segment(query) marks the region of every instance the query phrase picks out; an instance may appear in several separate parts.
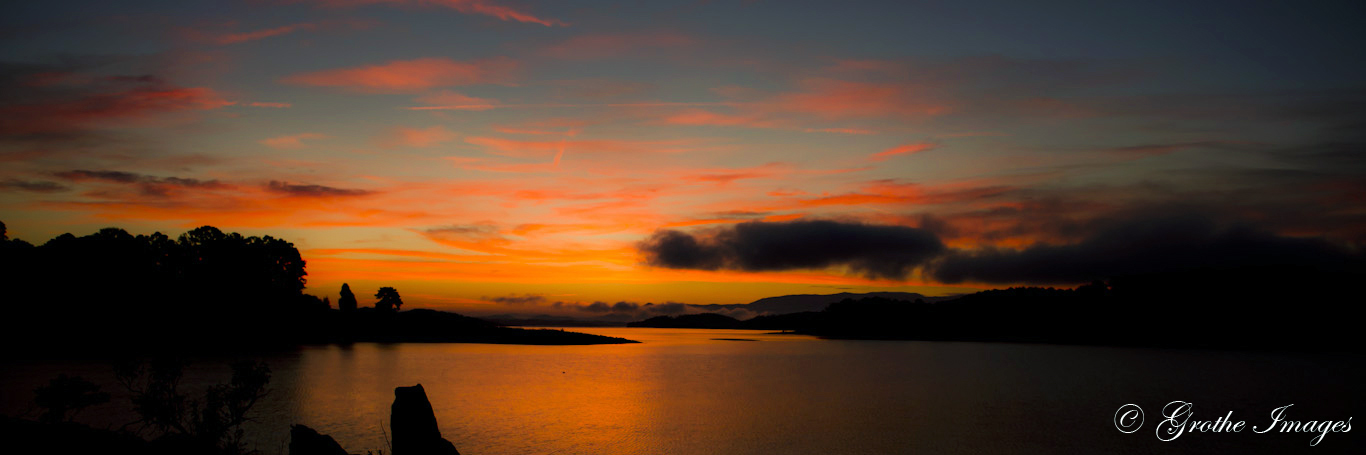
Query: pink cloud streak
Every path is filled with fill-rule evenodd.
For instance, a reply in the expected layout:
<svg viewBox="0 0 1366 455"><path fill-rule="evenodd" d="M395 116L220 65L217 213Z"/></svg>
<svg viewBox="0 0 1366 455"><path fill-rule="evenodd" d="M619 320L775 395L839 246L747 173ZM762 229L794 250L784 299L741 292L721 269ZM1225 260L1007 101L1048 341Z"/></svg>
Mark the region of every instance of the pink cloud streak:
<svg viewBox="0 0 1366 455"><path fill-rule="evenodd" d="M446 58L426 58L411 60L392 61L382 64L305 73L286 77L281 81L291 84L339 88L352 91L372 93L411 93L439 87L507 83L521 66L518 61L504 57L464 62L456 61Z"/></svg>

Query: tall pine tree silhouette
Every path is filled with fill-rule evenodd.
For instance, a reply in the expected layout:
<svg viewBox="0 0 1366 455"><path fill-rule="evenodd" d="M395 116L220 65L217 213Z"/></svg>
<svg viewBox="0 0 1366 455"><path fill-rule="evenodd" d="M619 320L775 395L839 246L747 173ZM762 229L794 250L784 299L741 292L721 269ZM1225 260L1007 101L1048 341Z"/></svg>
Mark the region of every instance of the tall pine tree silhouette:
<svg viewBox="0 0 1366 455"><path fill-rule="evenodd" d="M347 312L355 311L357 307L357 301L354 294L350 289L348 284L344 283L341 288L340 295L338 302L338 307L340 311Z"/></svg>

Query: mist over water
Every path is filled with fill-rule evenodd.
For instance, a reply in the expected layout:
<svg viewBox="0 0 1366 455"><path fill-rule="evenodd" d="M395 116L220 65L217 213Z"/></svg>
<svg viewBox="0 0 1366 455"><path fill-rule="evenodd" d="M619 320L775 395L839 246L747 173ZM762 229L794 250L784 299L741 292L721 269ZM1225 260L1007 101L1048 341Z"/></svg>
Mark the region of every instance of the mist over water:
<svg viewBox="0 0 1366 455"><path fill-rule="evenodd" d="M385 440L394 386L425 385L444 436L466 454L686 454L1081 453L1098 450L1113 453L1298 452L1359 453L1364 444L1359 432L1333 433L1311 449L1311 434L1194 433L1170 442L1159 442L1152 433L1163 404L1176 400L1193 402L1196 419L1211 420L1232 410L1233 419L1264 426L1272 409L1292 402L1291 417L1307 420L1345 419L1364 409L1366 371L1359 355L1144 349L1020 344L826 340L753 331L622 328L574 329L643 341L641 345L535 346L468 344L372 344L310 346L269 356L272 392L256 409L257 420L246 428L255 448L269 454L286 452L289 423L305 424L336 438L348 451L388 450ZM14 416L32 403L31 389L59 373L79 374L113 392L112 403L87 410L78 421L116 427L132 419L108 365L88 362L8 364L3 374L3 412ZM195 387L227 379L221 359L203 358L187 370L185 385ZM1129 402L1147 410L1147 425L1131 435L1118 432L1112 422L1114 411Z"/></svg>

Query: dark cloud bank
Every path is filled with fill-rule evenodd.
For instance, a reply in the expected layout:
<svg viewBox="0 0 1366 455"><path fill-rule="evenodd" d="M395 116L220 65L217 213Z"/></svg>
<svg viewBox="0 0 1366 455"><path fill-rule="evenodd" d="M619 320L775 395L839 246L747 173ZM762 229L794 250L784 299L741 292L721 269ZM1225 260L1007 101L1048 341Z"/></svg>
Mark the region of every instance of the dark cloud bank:
<svg viewBox="0 0 1366 455"><path fill-rule="evenodd" d="M97 181L121 184L136 185L144 195L158 197L168 196L174 188L196 189L221 189L230 187L216 180L203 180L191 178L171 177L159 177L120 171L78 170L80 169L53 173L55 177L74 182Z"/></svg>
<svg viewBox="0 0 1366 455"><path fill-rule="evenodd" d="M71 188L55 182L45 181L32 181L16 179L11 178L0 181L0 189L7 190L18 190L36 193L50 193L66 191Z"/></svg>
<svg viewBox="0 0 1366 455"><path fill-rule="evenodd" d="M831 221L749 222L706 233L689 233L673 230L658 231L638 246L647 265L682 269L764 271L844 267L872 279L902 279L918 268L926 278L945 283L965 282L1055 284L1078 283L1124 275L1200 269L1282 265L1314 267L1327 271L1363 271L1363 256L1358 251L1322 238L1285 237L1243 225L1222 225L1198 214L1127 218L1107 223L1067 245L1039 244L1018 250L1011 249L949 250L934 233L920 228Z"/></svg>
<svg viewBox="0 0 1366 455"><path fill-rule="evenodd" d="M361 196L373 194L373 192L368 190L340 188L326 186L313 184L292 184L287 182L271 180L265 188L274 193L297 197L338 197Z"/></svg>
<svg viewBox="0 0 1366 455"><path fill-rule="evenodd" d="M845 266L861 274L875 278L901 278L928 261L943 254L947 250L942 241L928 230L898 226L886 226L828 221L797 221L779 223L757 222L741 223L708 236L702 236L671 230L658 231L639 246L649 265L672 268L714 270L723 269L754 271L767 271Z"/></svg>

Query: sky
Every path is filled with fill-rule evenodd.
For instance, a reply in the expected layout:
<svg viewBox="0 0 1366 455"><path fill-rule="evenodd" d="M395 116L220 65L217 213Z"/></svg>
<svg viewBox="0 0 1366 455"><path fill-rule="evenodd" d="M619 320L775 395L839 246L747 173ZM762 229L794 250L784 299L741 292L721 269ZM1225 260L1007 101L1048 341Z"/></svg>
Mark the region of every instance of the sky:
<svg viewBox="0 0 1366 455"><path fill-rule="evenodd" d="M106 226L176 235L198 226L288 239L308 262L308 293L335 298L344 281L363 298L382 285L398 288L408 306L475 313L598 314L639 309L644 303L733 304L775 295L898 290L940 296L1015 285L1074 285L1109 276L1168 268L1282 262L1330 267L1359 263L1366 234L1366 64L1361 2L949 2L394 0L256 0L239 2L7 2L0 17L0 213L10 236L38 244L63 233L86 235Z"/></svg>

